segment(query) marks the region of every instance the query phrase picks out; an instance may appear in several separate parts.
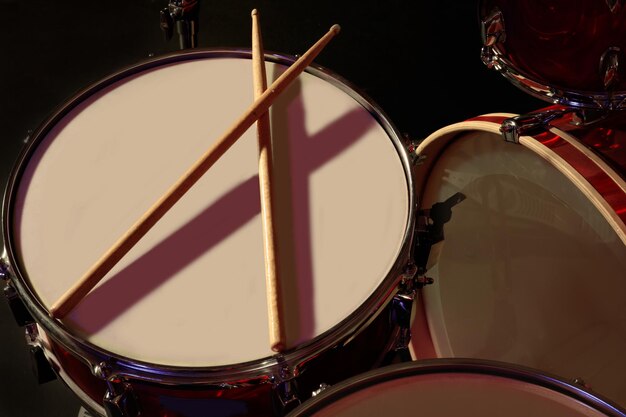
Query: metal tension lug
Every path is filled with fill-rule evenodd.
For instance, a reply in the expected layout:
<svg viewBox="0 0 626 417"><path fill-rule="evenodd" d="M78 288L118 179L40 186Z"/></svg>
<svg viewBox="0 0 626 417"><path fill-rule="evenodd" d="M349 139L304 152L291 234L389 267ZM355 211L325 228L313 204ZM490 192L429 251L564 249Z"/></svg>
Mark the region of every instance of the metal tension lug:
<svg viewBox="0 0 626 417"><path fill-rule="evenodd" d="M130 384L122 380L107 381L108 388L103 399L103 403L107 417L136 417L140 415L137 401Z"/></svg>
<svg viewBox="0 0 626 417"><path fill-rule="evenodd" d="M55 380L57 376L52 366L46 357L43 349L39 346L31 346L30 349L31 364L33 373L35 376L38 384L43 384Z"/></svg>
<svg viewBox="0 0 626 417"><path fill-rule="evenodd" d="M619 47L608 47L599 60L599 75L606 91L613 92L618 86L623 76L624 70L623 66L624 62L624 55Z"/></svg>
<svg viewBox="0 0 626 417"><path fill-rule="evenodd" d="M34 323L34 319L30 313L27 309L24 303L17 293L15 289L11 283L7 282L3 290L5 296L8 302L9 307L16 322L18 326L22 327L28 324Z"/></svg>
<svg viewBox="0 0 626 417"><path fill-rule="evenodd" d="M97 377L105 381L107 385L107 390L103 399L103 404L107 417L139 417L140 411L137 400L133 392L131 384L120 377L116 375L109 363L105 362L101 362L93 366L92 373Z"/></svg>
<svg viewBox="0 0 626 417"><path fill-rule="evenodd" d="M396 341L395 350L408 348L410 342L411 334L410 330L411 326L411 318L414 299L413 294L409 295L397 294L392 299L390 314L391 321L397 325L400 331L400 333Z"/></svg>
<svg viewBox="0 0 626 417"><path fill-rule="evenodd" d="M33 323L31 324L27 324L25 328L25 336L26 342L29 347L29 350L31 362L31 369L38 383L43 384L56 379L56 374L53 366L47 358L43 349L41 346L41 342L37 325Z"/></svg>
<svg viewBox="0 0 626 417"><path fill-rule="evenodd" d="M272 392L274 409L277 415L281 416L287 414L301 404L300 397L298 393L297 383L289 369L286 367L280 370L280 380L273 385Z"/></svg>
<svg viewBox="0 0 626 417"><path fill-rule="evenodd" d="M561 117L565 114L573 111L573 109L555 109L541 112L527 114L506 119L501 123L500 131L505 141L512 143L519 143L519 136L532 135L541 133L549 129L548 124L553 120Z"/></svg>
<svg viewBox="0 0 626 417"><path fill-rule="evenodd" d="M481 22L483 43L483 46L481 50L481 59L486 66L491 69L502 70L502 66L499 61L499 55L495 48L497 44L505 42L506 38L506 33L503 15L499 9L495 9L486 19Z"/></svg>

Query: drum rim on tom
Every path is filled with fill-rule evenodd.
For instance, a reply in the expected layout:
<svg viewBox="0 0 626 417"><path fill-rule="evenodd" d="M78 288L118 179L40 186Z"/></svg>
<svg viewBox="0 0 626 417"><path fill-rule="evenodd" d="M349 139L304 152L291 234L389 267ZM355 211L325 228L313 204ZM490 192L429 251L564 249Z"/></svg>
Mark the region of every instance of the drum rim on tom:
<svg viewBox="0 0 626 417"><path fill-rule="evenodd" d="M536 98L555 104L560 104L579 108L616 110L626 108L626 91L589 91L572 88L559 88L543 81L538 80L516 66L499 47L506 39L506 23L501 11L495 6L489 9L486 7L487 0L480 0L478 10L483 46L481 52L481 59L488 68L496 70L515 86Z"/></svg>
<svg viewBox="0 0 626 417"><path fill-rule="evenodd" d="M290 413L287 417L305 417L310 416L348 395L358 392L381 383L407 377L432 374L453 373L465 373L507 378L540 386L558 392L581 402L611 417L623 417L626 412L606 398L602 397L579 385L573 384L557 376L541 372L532 368L497 361L463 358L445 358L414 361L391 365L358 375L326 389Z"/></svg>
<svg viewBox="0 0 626 417"><path fill-rule="evenodd" d="M4 248L0 264L6 271L5 278L16 290L35 322L40 324L52 339L57 341L97 372L102 365L108 366L108 374L129 377L147 381L165 381L169 383L194 384L220 384L245 381L249 383L258 379L267 380L286 367L297 371L297 367L333 347L352 339L381 312L398 290L410 260L410 252L415 219L414 173L412 169L409 155L401 139L401 135L380 107L348 81L322 66L313 64L304 71L341 90L366 110L383 129L394 147L400 161L407 185L407 195L409 204L401 246L389 271L374 291L360 307L333 327L314 338L283 353L247 362L218 366L207 366L193 367L155 364L125 357L97 346L72 334L71 329L49 317L47 310L30 287L17 257L12 236L13 205L22 174L31 156L45 136L63 117L90 97L117 82L155 68L188 61L217 58L252 59L248 49L205 48L172 53L147 60L120 70L88 86L63 103L35 132L17 160L10 175L4 194L2 221ZM266 61L288 66L296 59L284 54L266 53Z"/></svg>

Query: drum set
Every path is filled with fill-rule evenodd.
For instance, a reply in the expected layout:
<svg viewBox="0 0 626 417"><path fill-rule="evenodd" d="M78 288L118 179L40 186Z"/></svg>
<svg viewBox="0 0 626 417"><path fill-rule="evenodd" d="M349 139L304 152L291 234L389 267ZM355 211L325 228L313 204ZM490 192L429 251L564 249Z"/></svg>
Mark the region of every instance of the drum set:
<svg viewBox="0 0 626 417"><path fill-rule="evenodd" d="M272 139L275 143L277 202L287 349L276 354L268 346L256 135L248 131L62 321L49 316L50 306L162 192L253 100L250 51L189 49L139 63L93 84L62 105L35 133L13 171L5 193L2 222L5 246L0 265L7 299L19 325L24 327L41 382L59 376L94 414L111 417L160 416L378 416L384 414L446 416L626 416L626 311L621 303L626 290L626 140L624 49L626 6L618 0L482 1L479 7L483 38L482 60L528 93L551 102L550 106L527 115L489 114L444 127L418 143L403 138L382 110L347 81L313 64L270 107ZM177 6L192 8L196 2L173 0L163 15L165 29L180 28L182 46L195 46L194 22L178 21ZM267 77L277 79L296 58L266 53ZM165 103L187 103L174 122Z"/></svg>

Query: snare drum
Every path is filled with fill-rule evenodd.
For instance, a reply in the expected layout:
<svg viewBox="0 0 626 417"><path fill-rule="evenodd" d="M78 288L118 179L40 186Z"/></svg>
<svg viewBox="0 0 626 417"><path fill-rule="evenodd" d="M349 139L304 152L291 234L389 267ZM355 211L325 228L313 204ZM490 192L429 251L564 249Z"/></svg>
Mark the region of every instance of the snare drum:
<svg viewBox="0 0 626 417"><path fill-rule="evenodd" d="M623 108L626 95L626 74L624 70L626 47L626 11L622 1L610 0L482 0L480 6L480 16L483 27L483 59L488 66L496 68L517 86L538 97L553 102L596 108Z"/></svg>
<svg viewBox="0 0 626 417"><path fill-rule="evenodd" d="M289 417L329 416L340 417L374 417L382 415L444 417L456 416L479 417L516 417L539 416L562 417L590 417L625 416L624 411L581 387L572 385L553 376L540 374L533 370L494 362L459 360L439 360L400 364L384 368L359 376L329 389L294 411Z"/></svg>
<svg viewBox="0 0 626 417"><path fill-rule="evenodd" d="M271 111L280 240L288 351L274 355L269 346L255 128L250 129L62 322L50 320L46 311L169 186L182 175L253 101L252 70L249 53L234 51L193 51L160 58L122 71L85 90L67 103L40 128L14 171L7 191L4 210L5 269L9 269L9 281L37 323L26 328L32 344L42 348L58 373L98 413L136 398L136 406L149 416L185 416L210 411L211 415L270 415L275 402L283 406L308 397L321 384L335 382L378 365L396 331L386 314L388 302L396 292L408 260L413 222L413 184L407 155L397 134L382 112L339 78L320 68L309 68L275 103ZM268 56L267 76L274 79L293 61L282 56Z"/></svg>
<svg viewBox="0 0 626 417"><path fill-rule="evenodd" d="M626 311L624 307L626 259L626 183L621 175L626 167L624 131L611 131L613 125L601 123L585 129L574 127L571 112L552 123L557 126L532 136L521 136L518 143L506 143L499 131L501 123L511 115L488 115L446 127L434 133L422 142L417 150L422 163L418 168L418 187L422 206L427 208L459 192L466 198L452 209L452 218L444 225L444 238L427 274L435 283L422 289L420 306L413 328L412 348L417 358L442 357L472 357L516 363L584 382L588 387L622 405L626 405ZM611 141L603 143L599 139L603 136Z"/></svg>

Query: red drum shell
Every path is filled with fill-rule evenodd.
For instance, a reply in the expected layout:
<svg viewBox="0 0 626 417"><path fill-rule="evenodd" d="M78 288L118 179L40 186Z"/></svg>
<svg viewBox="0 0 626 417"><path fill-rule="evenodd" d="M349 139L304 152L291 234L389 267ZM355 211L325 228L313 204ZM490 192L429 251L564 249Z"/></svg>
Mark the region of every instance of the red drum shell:
<svg viewBox="0 0 626 417"><path fill-rule="evenodd" d="M483 22L497 9L502 13L506 35L505 39L500 39L496 46L498 52L509 67L534 82L568 92L584 92L598 94L606 94L604 83L604 71L600 71L600 62L603 55L608 48L619 48L622 62L626 51L626 10L618 1L612 12L607 1L595 0L532 0L526 1L504 0L484 0L480 7L480 16ZM617 94L626 91L626 80L624 69L617 66L620 78L610 89Z"/></svg>

